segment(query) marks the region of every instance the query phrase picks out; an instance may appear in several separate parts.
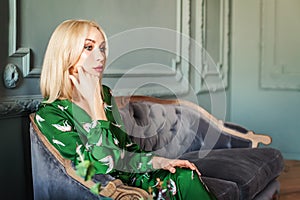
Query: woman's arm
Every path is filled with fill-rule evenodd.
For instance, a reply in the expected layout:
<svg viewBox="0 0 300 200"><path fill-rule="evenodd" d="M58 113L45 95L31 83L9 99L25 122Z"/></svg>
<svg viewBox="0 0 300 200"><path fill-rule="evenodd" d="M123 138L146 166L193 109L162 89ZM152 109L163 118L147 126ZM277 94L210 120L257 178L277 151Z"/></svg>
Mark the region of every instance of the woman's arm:
<svg viewBox="0 0 300 200"><path fill-rule="evenodd" d="M152 163L153 168L156 169L162 169L170 171L171 173L175 173L176 171L176 167L185 168L190 168L191 170L195 170L199 176L201 175L199 171L195 165L187 160L169 159L157 156L153 156ZM105 93L108 94L108 99L111 103L111 106L115 122L122 128L124 128L121 130L125 130L124 124L123 122L117 106L114 98L111 91L108 87L104 86L104 90L108 92Z"/></svg>
<svg viewBox="0 0 300 200"><path fill-rule="evenodd" d="M74 76L76 75L70 75L69 77L74 85L73 91L76 96L77 97L71 100L74 102L88 113L93 120L106 120L106 116L104 110L103 104L104 102L101 95L101 91L100 80L98 76L92 75L84 71L83 67L81 66L77 66L78 72L77 77Z"/></svg>
<svg viewBox="0 0 300 200"><path fill-rule="evenodd" d="M149 153L139 151L139 149L135 148L135 144L129 145L127 143L127 150L119 147L118 145L121 141L111 133L111 129L119 128L109 122L104 120L91 120L90 118L85 112L75 105L72 106L72 114L70 108L63 110L68 106L64 105L56 105L47 105L39 109L36 114L35 120L41 131L55 148L60 152L62 156L73 161L77 164L83 160L88 160L92 163L96 170L96 173L101 173L103 174L112 172L115 170L122 170L128 172L133 172L142 173L153 169L151 162L153 155ZM79 109L75 112L76 108Z"/></svg>

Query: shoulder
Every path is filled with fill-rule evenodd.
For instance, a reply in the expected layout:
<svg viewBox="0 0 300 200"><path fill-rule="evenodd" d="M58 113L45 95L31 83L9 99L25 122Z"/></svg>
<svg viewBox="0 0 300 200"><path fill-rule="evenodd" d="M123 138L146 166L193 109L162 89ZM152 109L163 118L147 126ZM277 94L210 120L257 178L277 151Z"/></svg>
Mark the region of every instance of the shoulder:
<svg viewBox="0 0 300 200"><path fill-rule="evenodd" d="M37 111L35 112L40 114L44 114L46 115L54 112L55 113L61 113L65 112L70 109L72 108L71 103L69 100L55 100L54 102L48 103L41 102Z"/></svg>

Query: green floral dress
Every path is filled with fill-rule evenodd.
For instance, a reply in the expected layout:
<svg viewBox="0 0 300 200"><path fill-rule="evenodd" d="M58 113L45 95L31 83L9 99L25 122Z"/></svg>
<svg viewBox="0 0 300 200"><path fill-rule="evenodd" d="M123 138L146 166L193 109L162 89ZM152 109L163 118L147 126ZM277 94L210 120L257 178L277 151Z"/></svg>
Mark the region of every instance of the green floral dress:
<svg viewBox="0 0 300 200"><path fill-rule="evenodd" d="M159 199L161 195L166 195L171 199L192 199L197 197L197 199L214 199L213 195L209 192L195 173L188 169L177 168L176 173L173 174L165 170L154 170L152 166L152 158L154 155L150 152L146 152L140 149L139 145L132 143L124 128L117 106L111 94L111 90L107 87L103 85L104 103L107 120L97 120L93 121L85 111L75 104L68 100L57 100L50 104L42 103L35 115L35 121L41 131L55 148L59 151L64 158L72 160L76 167L82 161L87 160L92 164L96 174L109 174L120 179L126 184L142 188L147 191L152 191ZM160 183L164 184L159 188Z"/></svg>

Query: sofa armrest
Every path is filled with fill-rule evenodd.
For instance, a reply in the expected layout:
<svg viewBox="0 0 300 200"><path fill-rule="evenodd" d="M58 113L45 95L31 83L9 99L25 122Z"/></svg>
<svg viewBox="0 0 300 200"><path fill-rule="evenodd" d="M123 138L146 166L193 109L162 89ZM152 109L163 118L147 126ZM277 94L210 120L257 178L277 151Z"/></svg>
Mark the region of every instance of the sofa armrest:
<svg viewBox="0 0 300 200"><path fill-rule="evenodd" d="M63 177L68 176L65 178L71 179L77 183L74 185L80 185L79 189L84 191L87 199L99 199L99 195L98 197L90 192L91 187L96 183L92 180L86 181L81 177L77 175L75 170L72 165L71 161L62 157L56 148L54 148L51 144L38 128L34 121L34 113L29 115L31 123L30 127L31 149L32 147L31 156L32 159L34 194L36 189L38 192L38 198L47 198L43 195L54 197L60 197L58 199L67 199L71 198L66 189L65 197L63 192L58 192L53 189L53 185L58 185L60 189L63 184L60 182ZM145 191L139 188L127 186L123 184L121 180L117 179L109 179L107 185L101 186L100 197L102 196L109 197L113 199L139 199L143 198L145 199L149 198L149 194ZM54 178L47 180L48 177L41 177L42 174L39 174L39 172L45 173L45 171L50 170L49 163L42 163L45 162L52 162L52 165L56 165L56 167L61 169L56 171L60 174L56 174L61 178L58 180ZM43 186L43 191L38 188L34 189L42 184L38 181L51 182L56 182L54 183L48 183ZM50 172L46 174L52 174L52 171L48 171ZM49 189L44 187L49 185ZM55 196L56 191L59 196ZM49 192L54 193L49 195ZM68 187L66 184L64 187ZM46 194L41 194L44 192Z"/></svg>
<svg viewBox="0 0 300 200"><path fill-rule="evenodd" d="M269 136L265 134L261 134L255 133L255 132L251 130L247 130L247 129L239 125L229 122L225 122L224 124L224 128L225 126L227 132L229 132L229 134L232 134L233 130L234 132L238 132L242 134L245 134L245 137L240 137L242 138L249 139L252 143L252 148L257 147L258 147L259 143L261 143L267 145L271 143L272 142L272 138Z"/></svg>

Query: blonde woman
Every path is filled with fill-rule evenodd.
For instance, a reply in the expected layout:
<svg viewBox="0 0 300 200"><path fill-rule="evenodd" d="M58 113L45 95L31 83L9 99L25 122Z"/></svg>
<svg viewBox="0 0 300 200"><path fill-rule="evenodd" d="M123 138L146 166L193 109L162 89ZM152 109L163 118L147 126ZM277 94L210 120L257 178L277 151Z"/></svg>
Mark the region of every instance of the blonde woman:
<svg viewBox="0 0 300 200"><path fill-rule="evenodd" d="M195 197L199 199L214 199L213 195L207 191L197 176L192 177L193 173L200 175L200 173L194 164L186 160L169 159L156 156L149 152L145 152L136 144L132 143L129 137L123 128L122 122L110 90L107 86L102 85L101 80L104 71L107 54L107 38L104 32L96 22L84 20L67 20L60 24L52 34L45 55L40 84L41 90L44 100L36 113L35 120L41 131L55 148L60 152L62 156L73 161L76 167L87 160L95 170L96 174L109 174L120 179L127 184L141 188L147 191L150 187L154 192L158 192L157 182L168 182L171 187L168 192L171 199L191 199Z"/></svg>

